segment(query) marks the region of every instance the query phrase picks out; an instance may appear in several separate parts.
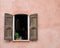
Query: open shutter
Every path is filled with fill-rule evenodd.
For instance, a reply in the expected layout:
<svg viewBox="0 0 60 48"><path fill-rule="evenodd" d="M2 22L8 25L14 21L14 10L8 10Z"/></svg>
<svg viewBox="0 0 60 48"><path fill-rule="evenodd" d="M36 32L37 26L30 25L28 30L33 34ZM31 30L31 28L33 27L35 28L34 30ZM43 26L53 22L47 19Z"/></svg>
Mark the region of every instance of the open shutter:
<svg viewBox="0 0 60 48"><path fill-rule="evenodd" d="M5 22L5 26L4 37L5 40L12 40L13 38L12 33L13 35L13 15L6 13L5 14L5 20L4 20Z"/></svg>
<svg viewBox="0 0 60 48"><path fill-rule="evenodd" d="M37 28L38 26L37 25L38 21L37 23L37 18L38 14L31 14L30 17L30 40L32 41L36 41L38 39L38 35Z"/></svg>

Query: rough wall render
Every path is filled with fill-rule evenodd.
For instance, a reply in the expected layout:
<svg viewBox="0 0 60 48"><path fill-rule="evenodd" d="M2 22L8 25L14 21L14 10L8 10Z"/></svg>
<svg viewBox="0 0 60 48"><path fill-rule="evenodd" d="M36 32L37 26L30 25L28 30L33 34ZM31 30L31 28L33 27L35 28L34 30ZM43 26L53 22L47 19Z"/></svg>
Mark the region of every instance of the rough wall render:
<svg viewBox="0 0 60 48"><path fill-rule="evenodd" d="M60 48L60 0L0 0L0 48ZM9 13L15 15L13 14L20 13L25 13L29 14L38 13L38 41L34 42L30 41L31 42L12 42L14 41L9 42L5 41L4 38L4 13Z"/></svg>

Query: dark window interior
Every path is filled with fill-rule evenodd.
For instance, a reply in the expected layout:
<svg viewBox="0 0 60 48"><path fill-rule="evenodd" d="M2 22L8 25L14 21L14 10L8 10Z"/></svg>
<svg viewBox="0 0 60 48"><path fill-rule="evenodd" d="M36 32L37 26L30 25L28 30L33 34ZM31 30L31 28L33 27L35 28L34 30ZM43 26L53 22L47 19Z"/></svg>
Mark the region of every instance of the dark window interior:
<svg viewBox="0 0 60 48"><path fill-rule="evenodd" d="M23 40L27 40L28 38L28 15L26 14L16 14L15 17L15 30L14 39L17 40L21 40L19 39Z"/></svg>

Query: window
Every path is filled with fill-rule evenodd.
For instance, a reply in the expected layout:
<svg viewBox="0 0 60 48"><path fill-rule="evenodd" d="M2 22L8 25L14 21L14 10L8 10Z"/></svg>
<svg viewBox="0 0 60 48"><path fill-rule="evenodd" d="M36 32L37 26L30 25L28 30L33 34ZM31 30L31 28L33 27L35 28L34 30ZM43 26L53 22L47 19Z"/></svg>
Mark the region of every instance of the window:
<svg viewBox="0 0 60 48"><path fill-rule="evenodd" d="M13 24L14 22L13 27L14 31L13 32L13 40L16 41L26 41L24 40L28 41L29 39L29 16L26 14L15 14L17 15L13 16Z"/></svg>
<svg viewBox="0 0 60 48"><path fill-rule="evenodd" d="M37 14L33 14L29 15L25 14L17 14L13 15L6 13L5 14L5 22L4 26L5 24L4 35L4 39L7 40L20 41L31 41L29 40L33 41L36 41L38 37L37 32Z"/></svg>

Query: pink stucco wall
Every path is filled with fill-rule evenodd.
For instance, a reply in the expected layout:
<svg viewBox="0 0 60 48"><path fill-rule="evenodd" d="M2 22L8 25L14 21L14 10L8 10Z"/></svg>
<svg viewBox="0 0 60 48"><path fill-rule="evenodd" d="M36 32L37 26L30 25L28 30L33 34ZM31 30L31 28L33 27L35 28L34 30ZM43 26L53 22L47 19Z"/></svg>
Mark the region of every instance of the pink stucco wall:
<svg viewBox="0 0 60 48"><path fill-rule="evenodd" d="M60 48L60 0L0 0L0 48ZM29 14L29 15L34 13L38 13L38 41L34 42L30 41L31 42L12 42L14 41L9 42L5 41L4 38L4 13L16 14L17 13L25 13Z"/></svg>

